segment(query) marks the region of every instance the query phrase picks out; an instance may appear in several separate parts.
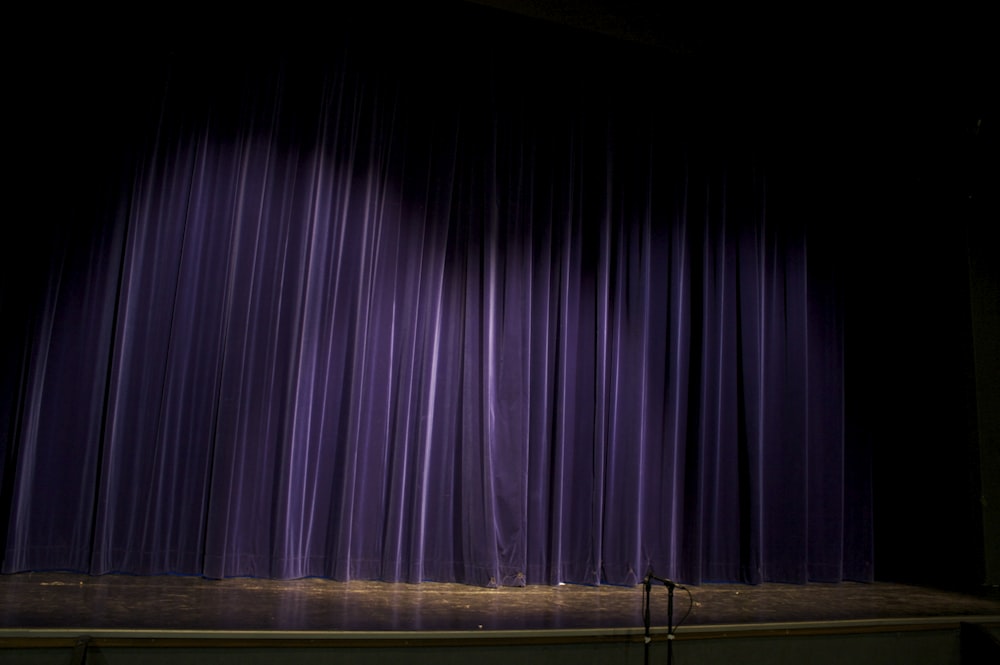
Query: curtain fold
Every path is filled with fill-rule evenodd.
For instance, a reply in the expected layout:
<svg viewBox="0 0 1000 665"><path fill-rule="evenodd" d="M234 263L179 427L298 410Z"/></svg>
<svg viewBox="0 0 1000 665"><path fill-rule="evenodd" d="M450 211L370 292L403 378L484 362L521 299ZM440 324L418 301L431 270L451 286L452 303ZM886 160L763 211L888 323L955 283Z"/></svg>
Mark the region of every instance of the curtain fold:
<svg viewBox="0 0 1000 665"><path fill-rule="evenodd" d="M688 142L681 99L664 100L609 77L568 76L555 66L535 70L488 40L452 70L436 50L403 67L386 67L355 42L323 66L282 59L277 65L176 62L119 202L102 209L96 230L59 248L28 318L16 378L5 382L4 572L49 569L156 574L454 581L482 585L638 583L648 569L688 582L871 579L866 479L845 462L842 317L829 271L814 262L805 210L773 215L769 201L785 193L752 150Z"/></svg>

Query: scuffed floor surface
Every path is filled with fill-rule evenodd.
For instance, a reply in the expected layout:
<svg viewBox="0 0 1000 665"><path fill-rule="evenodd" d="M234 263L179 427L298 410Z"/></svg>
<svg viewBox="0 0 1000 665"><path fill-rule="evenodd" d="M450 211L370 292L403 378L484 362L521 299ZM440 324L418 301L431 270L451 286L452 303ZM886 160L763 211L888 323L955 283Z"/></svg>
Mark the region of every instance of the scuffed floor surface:
<svg viewBox="0 0 1000 665"><path fill-rule="evenodd" d="M441 583L405 584L361 581L339 582L315 578L286 581L241 578L221 580L171 576L91 576L62 573L26 573L0 576L0 628L38 628L265 631L448 631L629 628L642 627L642 587L533 586L492 589ZM678 589L674 598L674 622L686 625L761 624L781 622L1000 616L1000 596L995 592L970 594L889 583L795 585L767 584L758 586L715 584ZM668 595L663 585L653 585L651 612L653 626L666 624Z"/></svg>

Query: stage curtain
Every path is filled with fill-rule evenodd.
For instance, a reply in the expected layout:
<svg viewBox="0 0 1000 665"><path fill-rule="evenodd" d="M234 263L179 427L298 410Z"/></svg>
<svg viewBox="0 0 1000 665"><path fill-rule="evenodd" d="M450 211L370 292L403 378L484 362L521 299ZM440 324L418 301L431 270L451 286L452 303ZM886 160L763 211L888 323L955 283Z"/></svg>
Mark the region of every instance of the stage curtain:
<svg viewBox="0 0 1000 665"><path fill-rule="evenodd" d="M771 154L735 130L718 135L700 113L708 104L641 50L588 36L526 32L516 42L483 24L473 34L425 33L388 57L377 33L334 32L325 47L254 55L207 47L156 54L148 68L122 67L137 97L119 92L106 98L136 113L113 141L76 141L93 151L118 150L127 168L96 174L79 155L63 178L103 183L115 195L101 198L92 224L53 223L32 287L11 278L3 286L16 329L4 358L3 572L62 569L101 573L456 581L476 585L637 583L648 570L688 583L870 579L870 491L845 439L843 320L831 256L813 244L809 203L793 193Z"/></svg>

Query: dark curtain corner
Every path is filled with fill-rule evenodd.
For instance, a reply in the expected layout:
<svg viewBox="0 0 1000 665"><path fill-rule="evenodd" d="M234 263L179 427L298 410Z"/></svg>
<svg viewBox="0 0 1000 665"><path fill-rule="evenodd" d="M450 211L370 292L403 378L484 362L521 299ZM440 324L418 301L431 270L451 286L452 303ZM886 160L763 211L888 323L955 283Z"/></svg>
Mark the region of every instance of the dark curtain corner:
<svg viewBox="0 0 1000 665"><path fill-rule="evenodd" d="M215 42L203 32L74 63L69 52L24 84L34 88L52 70L66 73L24 112L45 150L26 146L23 196L40 219L5 259L27 251L32 265L5 262L1 481L3 572L61 569L106 573L456 581L476 585L637 583L649 569L688 582L872 580L870 451L845 431L843 268L827 223L797 187L809 179L752 131L753 117L720 130L718 103L677 56L515 21L499 26L470 10L468 30L455 33L430 23L383 31L341 22L320 42L238 55L239 35Z"/></svg>

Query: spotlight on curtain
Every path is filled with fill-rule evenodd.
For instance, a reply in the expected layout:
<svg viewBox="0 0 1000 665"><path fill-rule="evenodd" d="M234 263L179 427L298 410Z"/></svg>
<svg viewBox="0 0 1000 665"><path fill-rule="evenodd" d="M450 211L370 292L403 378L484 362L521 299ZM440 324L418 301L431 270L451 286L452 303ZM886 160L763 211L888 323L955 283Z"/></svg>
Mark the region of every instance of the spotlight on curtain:
<svg viewBox="0 0 1000 665"><path fill-rule="evenodd" d="M586 59L579 73L565 60L504 53L501 38L487 33L480 44L464 43L463 63L433 49L391 66L355 41L321 62L190 61L178 56L165 71L155 106L129 149L137 157L119 196L96 212L99 223L81 229L62 226L37 294L23 310L24 334L7 356L14 370L4 385L4 572L50 569L151 574L455 581L479 585L638 583L648 568L685 582L868 579L871 574L866 526L850 516L868 510L845 458L842 319L826 265L812 246L805 211L771 211L785 193L753 150L693 140L684 95L649 94L648 68L623 78Z"/></svg>

